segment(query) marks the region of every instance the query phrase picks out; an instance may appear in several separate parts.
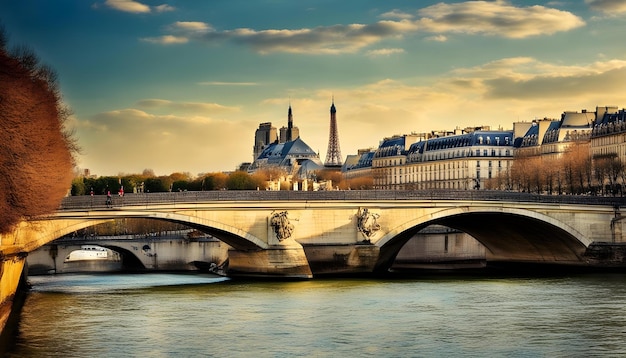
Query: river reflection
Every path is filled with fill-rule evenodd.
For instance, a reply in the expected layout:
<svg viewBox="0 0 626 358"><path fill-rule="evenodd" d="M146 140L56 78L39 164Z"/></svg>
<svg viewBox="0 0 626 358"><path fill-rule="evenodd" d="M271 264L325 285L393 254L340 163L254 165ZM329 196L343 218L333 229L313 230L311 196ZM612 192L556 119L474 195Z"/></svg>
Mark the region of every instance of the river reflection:
<svg viewBox="0 0 626 358"><path fill-rule="evenodd" d="M619 274L594 274L551 277L417 277L398 279L329 279L292 282L257 282L235 281L209 275L145 274L117 274L113 275L64 275L31 277L33 288L24 306L17 343L8 357L294 357L364 357L502 356L520 357L620 356L626 353L626 276Z"/></svg>

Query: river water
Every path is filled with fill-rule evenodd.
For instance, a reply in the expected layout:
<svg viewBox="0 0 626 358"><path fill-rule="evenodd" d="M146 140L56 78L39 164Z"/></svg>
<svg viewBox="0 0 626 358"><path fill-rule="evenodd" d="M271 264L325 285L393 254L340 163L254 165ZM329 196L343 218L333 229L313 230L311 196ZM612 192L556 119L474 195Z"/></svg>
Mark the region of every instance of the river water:
<svg viewBox="0 0 626 358"><path fill-rule="evenodd" d="M626 274L593 274L540 277L426 276L397 279L320 279L292 282L246 282L199 274L159 274L76 275L36 276L29 278L33 286L24 306L15 347L8 353L9 357L553 357L625 356L626 352Z"/></svg>

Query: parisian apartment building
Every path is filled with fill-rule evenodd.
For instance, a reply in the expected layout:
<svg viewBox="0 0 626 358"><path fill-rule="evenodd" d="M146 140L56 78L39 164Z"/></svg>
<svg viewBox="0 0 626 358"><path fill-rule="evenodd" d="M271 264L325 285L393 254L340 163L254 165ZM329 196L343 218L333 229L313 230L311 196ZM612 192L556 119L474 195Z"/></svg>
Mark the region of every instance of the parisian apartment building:
<svg viewBox="0 0 626 358"><path fill-rule="evenodd" d="M344 162L342 173L348 179L372 175L375 189L399 190L410 189L445 189L474 190L485 189L489 180L510 171L515 158L521 156L538 156L544 159L555 159L564 156L573 144L582 144L593 158L603 157L616 157L626 164L626 111L617 107L596 107L595 111L565 111L558 120L546 118L525 122L514 122L512 130L493 130L486 126L425 133L414 133L383 138L377 148L362 149L355 155L349 155Z"/></svg>

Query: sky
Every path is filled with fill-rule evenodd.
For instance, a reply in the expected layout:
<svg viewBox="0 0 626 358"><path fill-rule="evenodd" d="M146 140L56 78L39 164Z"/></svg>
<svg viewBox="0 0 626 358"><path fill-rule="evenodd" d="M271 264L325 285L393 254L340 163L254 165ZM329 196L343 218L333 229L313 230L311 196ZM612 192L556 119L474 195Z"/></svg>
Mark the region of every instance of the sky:
<svg viewBox="0 0 626 358"><path fill-rule="evenodd" d="M0 20L9 38L9 48L25 44L58 73L63 99L74 113L66 125L73 130L81 148L77 166L97 175L134 174L151 168L158 176L181 172L195 174L235 170L240 163L252 161L255 130L265 121L278 128L286 126L289 104L302 139L325 160L328 147L331 103L334 99L342 158L364 148L376 147L383 138L399 134L481 126L512 130L513 123L541 118L559 118L564 111L595 110L596 106L626 107L626 0L516 1L296 0L0 0Z"/></svg>

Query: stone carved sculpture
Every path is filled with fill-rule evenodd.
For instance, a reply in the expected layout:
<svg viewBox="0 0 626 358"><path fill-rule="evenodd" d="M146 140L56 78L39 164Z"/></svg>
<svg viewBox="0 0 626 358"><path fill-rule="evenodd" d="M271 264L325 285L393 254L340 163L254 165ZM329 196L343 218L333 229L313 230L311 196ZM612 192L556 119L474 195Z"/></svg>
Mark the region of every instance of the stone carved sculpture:
<svg viewBox="0 0 626 358"><path fill-rule="evenodd" d="M291 237L294 227L290 222L287 211L283 211L281 212L274 212L270 219L270 223L276 236L279 241L282 241Z"/></svg>
<svg viewBox="0 0 626 358"><path fill-rule="evenodd" d="M366 208L360 209L359 207L359 211L356 215L357 219L357 227L359 231L364 236L365 240L369 242L371 237L380 229L380 225L376 222L380 214L372 213Z"/></svg>

